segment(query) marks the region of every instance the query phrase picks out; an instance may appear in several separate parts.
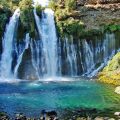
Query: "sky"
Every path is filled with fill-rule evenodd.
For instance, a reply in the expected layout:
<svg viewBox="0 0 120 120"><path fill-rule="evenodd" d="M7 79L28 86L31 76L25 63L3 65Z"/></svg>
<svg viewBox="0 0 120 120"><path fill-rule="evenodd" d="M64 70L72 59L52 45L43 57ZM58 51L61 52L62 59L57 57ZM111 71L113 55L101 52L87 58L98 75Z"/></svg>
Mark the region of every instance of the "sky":
<svg viewBox="0 0 120 120"><path fill-rule="evenodd" d="M48 5L49 0L34 0L32 1L36 4L39 3L40 5L44 7L44 6Z"/></svg>

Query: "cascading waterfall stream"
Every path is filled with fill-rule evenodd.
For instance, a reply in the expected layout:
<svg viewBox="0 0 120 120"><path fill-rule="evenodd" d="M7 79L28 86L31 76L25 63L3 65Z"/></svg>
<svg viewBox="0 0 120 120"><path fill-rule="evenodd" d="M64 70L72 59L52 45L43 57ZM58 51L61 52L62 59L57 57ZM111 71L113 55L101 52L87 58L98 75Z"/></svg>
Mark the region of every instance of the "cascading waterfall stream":
<svg viewBox="0 0 120 120"><path fill-rule="evenodd" d="M57 63L58 59L57 46L58 48L57 43L57 39L55 26L54 19L54 12L50 9L45 9L43 13L42 12L42 17L40 21L40 19L37 15L36 11L34 9L34 14L36 22L38 28L39 34L41 37L41 41L40 41L42 45L42 47L41 52L42 50L41 57L41 68L44 68L42 72L44 74L43 77L56 77L58 73L58 65Z"/></svg>
<svg viewBox="0 0 120 120"><path fill-rule="evenodd" d="M1 61L1 77L8 78L14 77L12 75L11 69L13 68L11 68L12 66L12 57L13 43L15 32L15 31L17 28L17 24L19 19L20 11L18 8L14 13L10 20L9 24L6 26L6 29L3 40L3 51Z"/></svg>
<svg viewBox="0 0 120 120"><path fill-rule="evenodd" d="M73 41L72 37L70 42L67 37L66 39L65 37L65 42L64 47L66 47L67 58L66 61L67 59L67 64L69 64L69 67L68 68L70 72L69 73L70 76L77 76L77 55L76 51L75 46L73 43Z"/></svg>
<svg viewBox="0 0 120 120"><path fill-rule="evenodd" d="M7 78L12 79L10 78L30 79L34 80L39 79L45 80L46 78L51 80L55 79L58 80L62 79L61 76L66 76L70 77L83 76L92 77L96 75L107 63L115 54L115 53L119 50L120 46L119 38L115 36L117 35L114 33L106 33L102 36L96 37L93 39L88 39L90 40L84 39L77 39L77 40L71 36L63 38L57 37L56 32L54 17L54 12L50 9L46 8L43 12L42 10L42 15L40 18L37 14L36 9L33 10L36 24L36 29L35 27L36 34L35 39L30 38L30 35L27 33L24 39L20 41L16 39L17 24L19 20L20 11L18 8L15 12L11 18L9 23L6 27L6 30L4 34L3 41L3 52L1 56L1 69L0 67L1 73L0 71L1 78ZM38 3L44 6L48 5L48 0L43 1L35 0L34 0L35 4L34 5Z"/></svg>
<svg viewBox="0 0 120 120"><path fill-rule="evenodd" d="M28 49L29 45L30 38L28 33L26 34L26 37L25 37L25 46L24 47L20 46L20 49L17 50L16 48L16 52L19 54L17 56L18 56L17 63L14 70L14 77L17 78L18 70L21 63L22 61L23 55L26 49ZM22 47L22 50L21 50L21 47ZM18 51L19 50L19 52ZM17 48L17 47L16 47ZM19 53L20 52L20 53Z"/></svg>

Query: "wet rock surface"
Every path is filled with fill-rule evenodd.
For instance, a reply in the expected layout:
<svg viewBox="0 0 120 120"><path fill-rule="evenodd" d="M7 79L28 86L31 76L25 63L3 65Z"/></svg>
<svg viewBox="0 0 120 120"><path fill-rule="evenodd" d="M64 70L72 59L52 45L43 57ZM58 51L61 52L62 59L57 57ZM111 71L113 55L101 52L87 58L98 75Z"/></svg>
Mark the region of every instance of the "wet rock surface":
<svg viewBox="0 0 120 120"><path fill-rule="evenodd" d="M120 112L115 112L113 115L112 113L109 115L108 115L106 110L106 113L103 113L103 111L99 111L95 109L87 109L71 110L66 110L68 109L61 111L58 112L54 111L49 111L43 110L40 112L40 116L38 117L28 117L23 113L19 113L15 114L13 118L9 116L8 115L8 114L4 112L0 112L0 120L119 120L120 116Z"/></svg>

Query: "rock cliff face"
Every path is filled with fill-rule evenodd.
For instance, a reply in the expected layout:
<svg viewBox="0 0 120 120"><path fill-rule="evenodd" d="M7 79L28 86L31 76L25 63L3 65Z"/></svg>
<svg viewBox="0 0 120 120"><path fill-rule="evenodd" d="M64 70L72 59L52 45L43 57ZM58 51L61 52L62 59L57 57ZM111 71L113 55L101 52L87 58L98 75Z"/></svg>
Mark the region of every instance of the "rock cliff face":
<svg viewBox="0 0 120 120"><path fill-rule="evenodd" d="M77 0L77 2L79 5L82 4L97 4L97 3L101 4L114 3L120 3L120 0Z"/></svg>

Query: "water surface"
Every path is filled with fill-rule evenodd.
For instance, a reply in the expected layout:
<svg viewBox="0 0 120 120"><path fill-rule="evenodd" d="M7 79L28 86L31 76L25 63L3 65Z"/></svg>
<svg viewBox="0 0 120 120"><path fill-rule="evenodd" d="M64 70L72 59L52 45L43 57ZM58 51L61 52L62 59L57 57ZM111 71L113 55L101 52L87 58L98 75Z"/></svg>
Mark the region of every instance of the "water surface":
<svg viewBox="0 0 120 120"><path fill-rule="evenodd" d="M22 81L10 83L0 83L0 110L5 111L12 115L15 113L20 112L24 113L27 115L33 116L37 115L38 116L41 110L45 109L48 110L68 109L87 108L95 108L99 110L108 109L119 109L120 103L120 96L114 93L114 88L113 86L105 85L98 83L97 82L81 78L59 78L59 80L56 80L52 81L52 79L48 79L43 81L32 81L34 82L28 81Z"/></svg>

